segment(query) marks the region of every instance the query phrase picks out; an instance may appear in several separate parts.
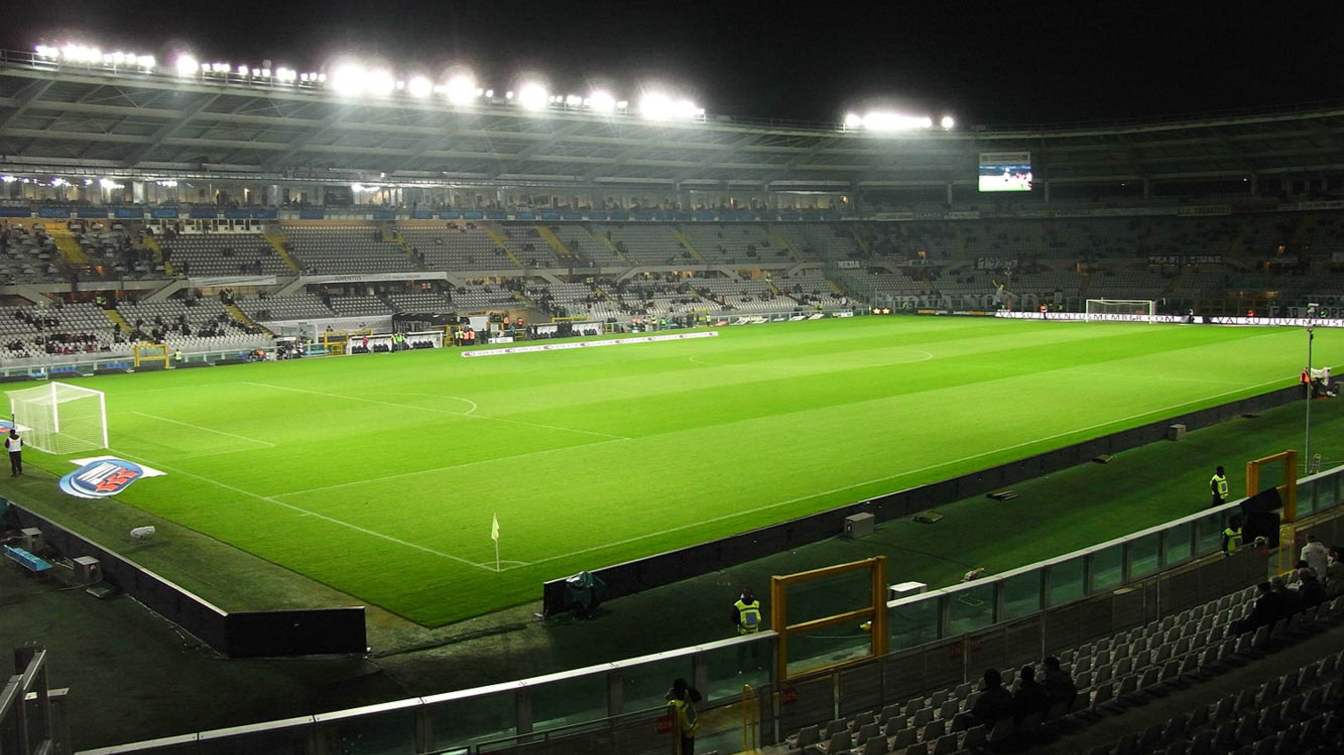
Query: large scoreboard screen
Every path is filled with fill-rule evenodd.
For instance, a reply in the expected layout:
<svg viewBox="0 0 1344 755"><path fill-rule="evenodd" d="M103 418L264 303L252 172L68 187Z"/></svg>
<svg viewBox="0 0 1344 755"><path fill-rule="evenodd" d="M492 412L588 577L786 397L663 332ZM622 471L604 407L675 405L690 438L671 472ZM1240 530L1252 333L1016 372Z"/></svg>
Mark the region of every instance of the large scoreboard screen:
<svg viewBox="0 0 1344 755"><path fill-rule="evenodd" d="M978 189L982 192L1031 191L1033 178L1030 152L986 152L979 155Z"/></svg>

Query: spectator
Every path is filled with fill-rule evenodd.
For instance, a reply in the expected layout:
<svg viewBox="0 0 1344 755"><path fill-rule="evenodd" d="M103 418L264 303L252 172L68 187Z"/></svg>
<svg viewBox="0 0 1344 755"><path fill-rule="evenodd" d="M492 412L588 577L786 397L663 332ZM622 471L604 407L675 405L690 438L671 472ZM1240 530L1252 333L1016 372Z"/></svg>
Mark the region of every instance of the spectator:
<svg viewBox="0 0 1344 755"><path fill-rule="evenodd" d="M1003 687L1001 673L996 669L991 668L985 671L983 677L983 689L969 713L970 718L974 720L968 725L983 724L991 728L998 720L1013 717L1015 708L1012 694Z"/></svg>
<svg viewBox="0 0 1344 755"><path fill-rule="evenodd" d="M1293 590L1289 590L1283 577L1277 576L1271 579L1271 585L1273 592L1279 596L1280 602L1280 610L1278 618L1287 618L1299 612L1303 607L1300 596Z"/></svg>
<svg viewBox="0 0 1344 755"><path fill-rule="evenodd" d="M1326 590L1312 569L1302 569L1299 573L1300 577L1297 592L1301 608L1310 608L1323 603L1326 599Z"/></svg>
<svg viewBox="0 0 1344 755"><path fill-rule="evenodd" d="M1307 563L1319 581L1324 582L1327 577L1329 552L1325 545L1319 541L1315 535L1309 533L1306 537L1306 543L1301 550L1300 558Z"/></svg>
<svg viewBox="0 0 1344 755"><path fill-rule="evenodd" d="M1270 582L1263 582L1257 585L1258 592L1250 615L1233 623L1231 627L1234 634L1241 634L1255 629L1261 626L1270 625L1283 615L1282 606L1282 598L1276 594Z"/></svg>
<svg viewBox="0 0 1344 755"><path fill-rule="evenodd" d="M1019 723L1033 714L1044 715L1050 705L1050 696L1044 687L1035 680L1035 671L1033 666L1029 664L1022 667L1019 672L1019 685L1017 690L1013 695L1014 719Z"/></svg>
<svg viewBox="0 0 1344 755"><path fill-rule="evenodd" d="M1341 559L1341 550L1337 547L1330 549L1325 586L1328 595L1333 597L1344 593L1344 559Z"/></svg>
<svg viewBox="0 0 1344 755"><path fill-rule="evenodd" d="M1052 704L1059 703L1064 704L1066 710L1071 709L1077 694L1077 688L1069 673L1062 668L1060 661L1057 657L1052 656L1046 658L1044 662L1045 671L1044 678L1044 687L1049 695Z"/></svg>

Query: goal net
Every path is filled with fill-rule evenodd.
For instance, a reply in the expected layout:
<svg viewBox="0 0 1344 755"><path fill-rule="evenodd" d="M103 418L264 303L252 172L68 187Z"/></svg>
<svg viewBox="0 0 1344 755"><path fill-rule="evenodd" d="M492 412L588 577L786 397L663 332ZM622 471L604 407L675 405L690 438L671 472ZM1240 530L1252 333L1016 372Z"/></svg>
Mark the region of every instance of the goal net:
<svg viewBox="0 0 1344 755"><path fill-rule="evenodd" d="M1091 321L1098 320L1143 321L1151 323L1155 322L1155 300L1100 299L1086 299L1085 320Z"/></svg>
<svg viewBox="0 0 1344 755"><path fill-rule="evenodd" d="M50 382L44 386L8 392L12 417L16 424L28 428L22 431L25 444L42 451L54 454L69 454L106 448L109 446L104 392L58 382Z"/></svg>

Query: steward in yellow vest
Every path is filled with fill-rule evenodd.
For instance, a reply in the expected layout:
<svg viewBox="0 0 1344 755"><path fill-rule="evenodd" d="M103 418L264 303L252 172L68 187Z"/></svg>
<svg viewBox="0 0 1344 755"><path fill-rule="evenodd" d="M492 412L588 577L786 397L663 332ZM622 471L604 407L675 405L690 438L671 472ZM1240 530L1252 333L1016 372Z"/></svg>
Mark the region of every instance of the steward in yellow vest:
<svg viewBox="0 0 1344 755"><path fill-rule="evenodd" d="M1228 502L1229 492L1229 485L1223 466L1218 466L1210 481L1211 501L1211 507L1215 507Z"/></svg>

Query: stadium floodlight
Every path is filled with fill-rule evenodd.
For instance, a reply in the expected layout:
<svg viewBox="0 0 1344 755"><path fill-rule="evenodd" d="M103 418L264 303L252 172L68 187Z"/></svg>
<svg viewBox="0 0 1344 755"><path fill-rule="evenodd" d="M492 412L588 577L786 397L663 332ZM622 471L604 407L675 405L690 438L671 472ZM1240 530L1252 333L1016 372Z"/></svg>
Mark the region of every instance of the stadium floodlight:
<svg viewBox="0 0 1344 755"><path fill-rule="evenodd" d="M7 184L15 182L17 180L15 176L11 175L2 175L0 178L0 182Z"/></svg>
<svg viewBox="0 0 1344 755"><path fill-rule="evenodd" d="M650 120L689 120L703 116L705 111L689 99L681 98L675 98L663 92L654 91L645 93L640 99L638 111L640 116Z"/></svg>
<svg viewBox="0 0 1344 755"><path fill-rule="evenodd" d="M339 66L332 71L330 81L330 87L336 94L344 96L357 96L364 93L369 86L369 72L361 66L349 64Z"/></svg>
<svg viewBox="0 0 1344 755"><path fill-rule="evenodd" d="M570 94L565 97L565 103L566 107L577 108L583 105L583 98L576 94Z"/></svg>
<svg viewBox="0 0 1344 755"><path fill-rule="evenodd" d="M66 62L89 64L98 62L102 60L102 51L96 47L73 44L65 44L60 51L62 60Z"/></svg>
<svg viewBox="0 0 1344 755"><path fill-rule="evenodd" d="M932 128L932 119L928 117L914 116L886 111L870 111L863 116L863 125L866 130L877 132L896 132Z"/></svg>
<svg viewBox="0 0 1344 755"><path fill-rule="evenodd" d="M943 115L940 121L941 128L945 130L950 130L954 128L955 124L955 119L950 115Z"/></svg>
<svg viewBox="0 0 1344 755"><path fill-rule="evenodd" d="M109 178L103 178L98 181L100 188L107 190L120 189L125 188L125 185Z"/></svg>
<svg viewBox="0 0 1344 755"><path fill-rule="evenodd" d="M616 100L610 93L604 90L596 90L591 93L587 99L588 106L592 111L600 113L613 113L616 109Z"/></svg>
<svg viewBox="0 0 1344 755"><path fill-rule="evenodd" d="M538 83L532 82L523 85L517 95L518 102L525 110L538 111L545 109L550 97L545 87Z"/></svg>
<svg viewBox="0 0 1344 755"><path fill-rule="evenodd" d="M474 77L470 74L460 73L450 77L444 86L444 95L451 105L461 107L470 105L476 99L477 85Z"/></svg>
<svg viewBox="0 0 1344 755"><path fill-rule="evenodd" d="M856 113L850 112L845 115L843 123L845 128L851 130L856 130L862 128L864 124L864 118Z"/></svg>
<svg viewBox="0 0 1344 755"><path fill-rule="evenodd" d="M60 52L59 48L52 46L39 44L34 47L35 51L38 57L49 60L54 60L60 57Z"/></svg>
<svg viewBox="0 0 1344 755"><path fill-rule="evenodd" d="M432 83L426 76L413 76L407 83L407 90L410 95L417 98L422 98L427 97L432 93L434 88Z"/></svg>
<svg viewBox="0 0 1344 755"><path fill-rule="evenodd" d="M56 177L52 180L50 185L54 188L59 188L64 186L68 186L71 184L65 179L60 177Z"/></svg>
<svg viewBox="0 0 1344 755"><path fill-rule="evenodd" d="M237 68L237 73L239 76L246 77L249 75L249 67L245 64L240 64Z"/></svg>
<svg viewBox="0 0 1344 755"><path fill-rule="evenodd" d="M487 98L494 99L494 89L485 89L483 96Z"/></svg>
<svg viewBox="0 0 1344 755"><path fill-rule="evenodd" d="M275 75L275 79L283 83L293 83L298 77L298 73L294 70L283 66L276 68Z"/></svg>
<svg viewBox="0 0 1344 755"><path fill-rule="evenodd" d="M190 77L195 75L200 68L200 64L194 57L189 54L181 54L176 59L174 65L177 75L184 77Z"/></svg>

